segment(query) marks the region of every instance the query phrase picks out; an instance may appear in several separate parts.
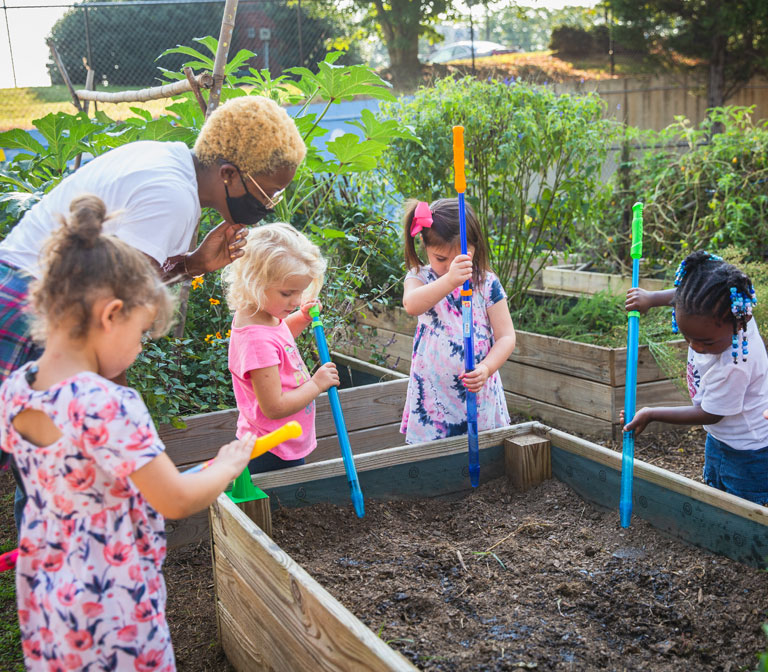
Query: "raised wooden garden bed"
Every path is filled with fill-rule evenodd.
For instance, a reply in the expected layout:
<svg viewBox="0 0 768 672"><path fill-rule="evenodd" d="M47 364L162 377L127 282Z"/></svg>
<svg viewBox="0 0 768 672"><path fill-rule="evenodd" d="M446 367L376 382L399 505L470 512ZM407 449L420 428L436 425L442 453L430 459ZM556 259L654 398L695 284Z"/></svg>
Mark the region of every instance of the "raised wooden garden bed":
<svg viewBox="0 0 768 672"><path fill-rule="evenodd" d="M576 269L580 268L575 265L559 265L544 268L542 272L542 283L544 290L575 295L594 294L602 291L617 295L624 295L631 286L631 277ZM649 290L657 291L669 288L670 284L668 281L650 278L640 278L640 287Z"/></svg>
<svg viewBox="0 0 768 672"><path fill-rule="evenodd" d="M356 451L364 452L376 450L401 443L399 429L407 388L407 375L373 365L339 353L333 353L332 358L337 364L344 389L340 390L340 397L351 442ZM238 413L236 408L186 417L186 428L180 430L166 424L158 428L170 459L182 470L214 457L221 446L235 438ZM331 459L341 454L327 394L323 394L317 399L316 416L316 432L319 446L306 458L309 463ZM208 513L204 511L187 519L166 521L169 549L206 539L208 535Z"/></svg>
<svg viewBox="0 0 768 672"><path fill-rule="evenodd" d="M210 509L219 641L237 671L254 670L415 670L412 664L389 647L334 598L223 494ZM673 537L755 567L764 567L768 550L768 509L639 461L634 470L634 515ZM617 510L619 494L621 454L535 422L480 433L481 482L506 475L524 486L550 474L568 485L589 503ZM396 500L412 498L458 496L471 490L467 474L466 439L462 437L415 445L395 447L359 455L356 460L361 487L367 500ZM340 458L254 477L254 483L269 494L272 505L295 506L326 502L345 506L349 497L343 465Z"/></svg>
<svg viewBox="0 0 768 672"><path fill-rule="evenodd" d="M623 410L626 364L626 348L610 348L550 337L517 330L517 347L500 371L510 411L536 417L559 428L598 438L620 438L619 413ZM396 371L409 373L413 339L417 321L400 308L377 312L364 311L358 323L360 335L359 339L343 345L340 350L359 359L374 361ZM686 405L690 403L683 395L680 389L657 365L647 346L639 348L637 406ZM654 422L646 431L659 431L669 427ZM685 348L685 341L677 341L674 347Z"/></svg>

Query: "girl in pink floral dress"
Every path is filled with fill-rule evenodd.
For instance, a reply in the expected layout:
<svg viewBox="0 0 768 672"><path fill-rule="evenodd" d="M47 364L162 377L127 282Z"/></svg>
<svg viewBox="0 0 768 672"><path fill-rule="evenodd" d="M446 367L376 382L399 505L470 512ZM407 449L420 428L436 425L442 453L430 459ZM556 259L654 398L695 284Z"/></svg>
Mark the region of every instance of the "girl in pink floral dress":
<svg viewBox="0 0 768 672"><path fill-rule="evenodd" d="M164 516L183 517L206 507L247 464L252 443L249 436L223 447L211 467L197 474L181 475L166 454L145 405L134 390L111 382L135 360L147 329L160 334L167 326L174 306L146 256L127 244L100 231L106 217L104 204L94 196L82 196L71 203L69 220L49 239L42 256L44 272L32 285L31 301L36 313L35 336L45 339L44 355L11 374L0 389L0 449L13 455L29 496L22 517L16 575L18 609L25 663L28 670L130 670L139 672L176 669L165 612L166 592L161 570L165 554Z"/></svg>
<svg viewBox="0 0 768 672"><path fill-rule="evenodd" d="M479 431L510 425L503 387L498 371L515 348L515 333L504 290L499 280L488 267L488 253L479 223L469 204L466 213L468 255L461 255L458 199L441 199L431 203L411 201L406 204L404 227L406 265L410 269L404 283L403 306L408 314L418 316L418 324L414 340L410 379L401 427L408 444L467 434L466 390L477 393L477 419ZM475 369L465 372L460 288L466 280L472 280ZM415 248L419 238L429 263L425 266Z"/></svg>

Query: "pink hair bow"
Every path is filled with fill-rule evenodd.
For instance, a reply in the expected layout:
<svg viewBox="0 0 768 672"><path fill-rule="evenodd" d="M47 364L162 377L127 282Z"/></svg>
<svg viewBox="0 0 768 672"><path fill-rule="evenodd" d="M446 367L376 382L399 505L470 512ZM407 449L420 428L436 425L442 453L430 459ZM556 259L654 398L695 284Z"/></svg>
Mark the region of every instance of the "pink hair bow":
<svg viewBox="0 0 768 672"><path fill-rule="evenodd" d="M414 237L425 228L431 228L433 221L432 214L427 203L425 202L419 202L415 208L410 231L411 237Z"/></svg>

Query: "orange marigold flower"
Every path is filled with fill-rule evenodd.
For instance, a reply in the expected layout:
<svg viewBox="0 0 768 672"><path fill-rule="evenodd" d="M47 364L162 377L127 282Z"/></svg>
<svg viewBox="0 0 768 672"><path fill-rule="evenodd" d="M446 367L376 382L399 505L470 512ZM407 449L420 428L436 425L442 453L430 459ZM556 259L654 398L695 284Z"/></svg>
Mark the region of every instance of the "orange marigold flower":
<svg viewBox="0 0 768 672"><path fill-rule="evenodd" d="M215 337L220 340L223 338L221 334L221 332L217 331Z"/></svg>
<svg viewBox="0 0 768 672"><path fill-rule="evenodd" d="M204 280L204 276L197 276L192 279L191 283L191 287L194 291L195 290L202 286Z"/></svg>
<svg viewBox="0 0 768 672"><path fill-rule="evenodd" d="M214 338L213 334L207 334L205 337L205 342L210 343L213 339Z"/></svg>
<svg viewBox="0 0 768 672"><path fill-rule="evenodd" d="M209 298L209 301L211 305L218 305L220 304L220 300L213 298Z"/></svg>

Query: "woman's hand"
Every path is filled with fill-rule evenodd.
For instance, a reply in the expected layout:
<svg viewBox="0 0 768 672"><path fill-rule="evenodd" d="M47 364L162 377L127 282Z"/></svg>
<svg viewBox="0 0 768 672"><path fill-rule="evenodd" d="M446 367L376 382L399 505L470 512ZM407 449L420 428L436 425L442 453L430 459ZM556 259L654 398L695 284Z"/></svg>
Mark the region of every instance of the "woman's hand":
<svg viewBox="0 0 768 672"><path fill-rule="evenodd" d="M472 279L472 261L469 255L460 254L455 257L451 263L447 275L453 288L459 287L466 281Z"/></svg>
<svg viewBox="0 0 768 672"><path fill-rule="evenodd" d="M460 375L460 379L468 390L468 391L476 393L480 391L490 376L490 371L486 364L480 362L471 372L465 372Z"/></svg>
<svg viewBox="0 0 768 672"><path fill-rule="evenodd" d="M311 379L319 389L320 393L327 391L331 387L340 385L339 375L336 366L333 362L328 362L330 363L323 364L314 374Z"/></svg>
<svg viewBox="0 0 768 672"><path fill-rule="evenodd" d="M208 233L198 248L187 256L186 268L189 274L195 276L214 271L222 268L243 255L243 248L246 243L247 228L238 224L233 224L223 221Z"/></svg>

